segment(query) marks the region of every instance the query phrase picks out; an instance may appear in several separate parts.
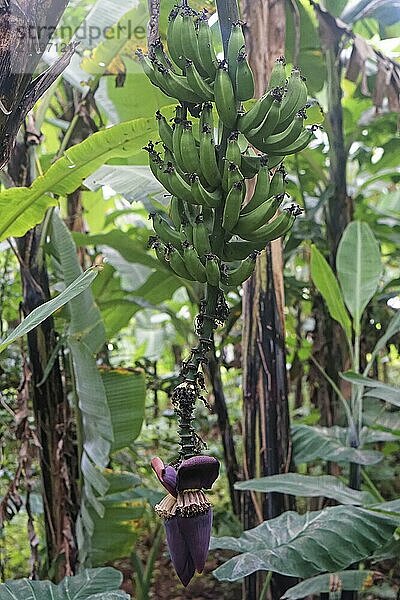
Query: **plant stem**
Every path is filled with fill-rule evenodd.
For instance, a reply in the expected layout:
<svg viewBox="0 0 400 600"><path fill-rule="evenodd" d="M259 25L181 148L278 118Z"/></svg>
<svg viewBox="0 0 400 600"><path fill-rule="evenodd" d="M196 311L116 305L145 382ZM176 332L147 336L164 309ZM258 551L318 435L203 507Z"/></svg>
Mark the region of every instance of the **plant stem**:
<svg viewBox="0 0 400 600"><path fill-rule="evenodd" d="M365 469L361 469L362 477L373 495L375 496L378 502L385 502L385 498L381 495L379 491L373 482L368 475Z"/></svg>
<svg viewBox="0 0 400 600"><path fill-rule="evenodd" d="M267 593L270 587L271 582L273 573L272 571L268 571L266 578L259 597L259 600L265 600L267 596Z"/></svg>

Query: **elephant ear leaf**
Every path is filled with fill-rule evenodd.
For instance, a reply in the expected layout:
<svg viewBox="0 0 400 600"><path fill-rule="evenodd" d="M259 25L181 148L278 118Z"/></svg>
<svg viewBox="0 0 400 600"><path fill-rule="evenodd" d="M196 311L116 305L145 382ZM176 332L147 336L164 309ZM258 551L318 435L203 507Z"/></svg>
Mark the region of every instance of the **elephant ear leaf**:
<svg viewBox="0 0 400 600"><path fill-rule="evenodd" d="M352 221L346 228L339 244L337 255L337 272L346 305L353 318L353 325L356 333L359 334L361 319L364 310L377 290L382 270L382 266L379 245L368 224L358 221Z"/></svg>
<svg viewBox="0 0 400 600"><path fill-rule="evenodd" d="M311 274L314 284L326 302L331 317L337 321L343 328L347 337L351 342L351 322L348 313L344 304L343 297L337 280L330 266L322 254L315 245L311 246Z"/></svg>

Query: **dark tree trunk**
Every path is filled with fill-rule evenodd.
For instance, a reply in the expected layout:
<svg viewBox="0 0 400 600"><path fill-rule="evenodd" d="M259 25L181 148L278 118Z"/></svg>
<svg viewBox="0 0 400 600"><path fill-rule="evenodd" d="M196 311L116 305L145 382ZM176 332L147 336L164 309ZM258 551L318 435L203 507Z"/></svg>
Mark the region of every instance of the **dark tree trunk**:
<svg viewBox="0 0 400 600"><path fill-rule="evenodd" d="M48 565L47 574L57 582L63 577L74 573L77 559L77 552L75 534L75 522L79 504L77 496L76 479L77 469L73 438L73 425L68 402L64 388L58 353L43 383L45 371L57 345L57 335L54 329L54 321L52 316L28 334L29 365L32 373L32 385L31 394L37 434L41 446L39 453L42 483L42 492ZM16 241L21 262L20 266L23 291L23 299L22 308L25 316L50 299L49 282L41 242L42 228L38 226ZM9 174L17 185L27 185L31 183L30 168L31 152L25 144L17 144L9 165Z"/></svg>
<svg viewBox="0 0 400 600"><path fill-rule="evenodd" d="M288 472L291 462L291 451L287 387L284 312L283 265L281 241L271 243L258 259L255 274L245 285L243 303L244 328L243 332L244 438L244 473L245 479ZM249 59L255 75L256 93L259 97L264 91L275 59L284 53L285 43L285 5L284 0L259 2L255 3L250 0L241 0L242 17L247 27L247 39ZM291 499L280 494L258 495L246 492L243 496L243 524L246 529L253 527L263 520L272 518L293 507ZM261 574L246 578L243 593L245 600L256 600L259 596L263 578ZM293 579L274 574L271 587L272 598L279 598L293 583Z"/></svg>

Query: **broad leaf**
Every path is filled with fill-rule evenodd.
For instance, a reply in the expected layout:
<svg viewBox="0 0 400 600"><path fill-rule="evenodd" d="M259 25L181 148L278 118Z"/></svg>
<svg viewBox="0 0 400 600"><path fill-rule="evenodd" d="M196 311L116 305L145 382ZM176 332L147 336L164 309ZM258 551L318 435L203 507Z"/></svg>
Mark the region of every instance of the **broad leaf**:
<svg viewBox="0 0 400 600"><path fill-rule="evenodd" d="M380 452L369 450L363 450L346 446L346 430L338 427L331 428L301 425L297 425L292 428L292 437L295 463L297 464L313 462L318 459L337 462L354 463L364 465L376 464L382 460L383 456Z"/></svg>
<svg viewBox="0 0 400 600"><path fill-rule="evenodd" d="M353 318L353 326L356 332L359 333L361 317L365 308L377 290L382 268L379 246L369 226L361 221L352 221L346 228L339 244L337 255L337 272L346 305Z"/></svg>
<svg viewBox="0 0 400 600"><path fill-rule="evenodd" d="M302 515L292 512L287 512L248 531L244 532L240 538L226 537L212 539L212 549L226 549L241 553L213 571L218 580L235 581L259 570L271 571L294 577L311 577L325 571L334 573L347 567L354 563L365 559L389 540L395 531L397 520L392 517L354 506L335 506L316 512L309 512Z"/></svg>
<svg viewBox="0 0 400 600"><path fill-rule="evenodd" d="M57 203L50 193L63 196L76 190L81 184L83 180L111 158L123 157L142 153L142 149L154 128L153 119L137 119L108 128L93 134L89 138L65 151L64 156L55 162L44 175L36 178L31 187L10 188L0 193L0 212L2 216L2 221L0 225L0 241L11 236L22 236L29 229L41 221L48 207Z"/></svg>
<svg viewBox="0 0 400 600"><path fill-rule="evenodd" d="M307 596L314 594L320 594L324 593L328 594L332 589L332 584L334 581L335 589L342 591L359 591L366 590L370 585L373 580L374 572L370 571L348 570L335 573L332 580L332 575L328 574L321 575L308 579L289 589L282 598L285 600L301 600Z"/></svg>
<svg viewBox="0 0 400 600"><path fill-rule="evenodd" d="M10 344L18 338L24 335L36 327L52 314L67 303L87 289L94 280L98 273L98 269L89 269L84 273L80 273L59 295L38 307L29 314L0 344L0 353Z"/></svg>
<svg viewBox="0 0 400 600"><path fill-rule="evenodd" d="M311 245L311 276L316 287L323 297L328 307L329 312L332 317L341 324L346 334L347 338L351 341L351 322L343 301L343 299L339 285L333 272L327 261L315 245Z"/></svg>
<svg viewBox="0 0 400 600"><path fill-rule="evenodd" d="M146 395L146 386L145 375L143 371L139 369L127 369L120 368L103 370L101 374L107 397L107 401L110 411L114 437L114 441L112 445L112 450L117 450L130 446L140 433L144 416L145 401Z"/></svg>
<svg viewBox="0 0 400 600"><path fill-rule="evenodd" d="M71 577L67 577L57 586L49 581L34 581L26 579L8 581L4 584L0 584L0 600L113 600L128 600L129 596L118 589L122 581L122 576L120 572L110 567L104 567L96 569L89 569L84 571L78 575Z"/></svg>
<svg viewBox="0 0 400 600"><path fill-rule="evenodd" d="M266 493L275 492L307 497L316 497L321 496L334 499L342 504L359 505L373 502L373 498L370 494L354 490L346 486L341 480L336 477L327 475L321 476L313 476L303 475L296 473L289 473L254 479L235 484L235 488L241 491L250 490Z"/></svg>
<svg viewBox="0 0 400 600"><path fill-rule="evenodd" d="M395 406L400 407L400 389L385 383L364 376L351 371L339 374L344 380L348 381L354 385L359 385L368 389L363 395L365 397L369 397L385 401Z"/></svg>

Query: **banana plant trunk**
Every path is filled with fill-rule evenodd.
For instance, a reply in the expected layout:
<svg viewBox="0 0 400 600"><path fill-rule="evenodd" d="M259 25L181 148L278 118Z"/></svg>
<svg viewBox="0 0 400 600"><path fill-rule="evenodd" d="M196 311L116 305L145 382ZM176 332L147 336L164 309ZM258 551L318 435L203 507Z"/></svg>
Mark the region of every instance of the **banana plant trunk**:
<svg viewBox="0 0 400 600"><path fill-rule="evenodd" d="M291 450L287 388L284 310L283 266L282 247L280 240L271 243L258 259L254 276L245 284L243 302L243 378L244 400L244 475L246 479L288 472L291 462ZM270 0L255 3L251 0L241 0L242 18L247 27L247 39L249 60L255 76L256 96L262 96L275 60L285 52L285 0ZM244 493L242 505L243 526L247 529L255 526L263 520L272 518L291 508L291 499L280 494L257 495L253 493ZM242 596L247 600L255 600L260 597L264 576L258 574L245 579ZM271 598L280 598L293 583L293 579L274 574L269 593Z"/></svg>
<svg viewBox="0 0 400 600"><path fill-rule="evenodd" d="M65 391L60 363L58 337L54 327L54 321L51 316L28 334L29 365L32 375L32 386L31 393L36 430L40 444L39 457L42 485L42 493L47 557L45 569L43 574L58 582L66 575L73 575L76 567L77 555L75 524L79 504L76 485L77 467L74 449L74 435L68 399ZM50 299L49 280L41 246L42 242L43 226L37 226L17 240L23 295L22 309L25 316ZM29 185L32 180L31 168L34 146L29 147L24 143L18 143L14 149L8 167L8 173L16 185Z"/></svg>

